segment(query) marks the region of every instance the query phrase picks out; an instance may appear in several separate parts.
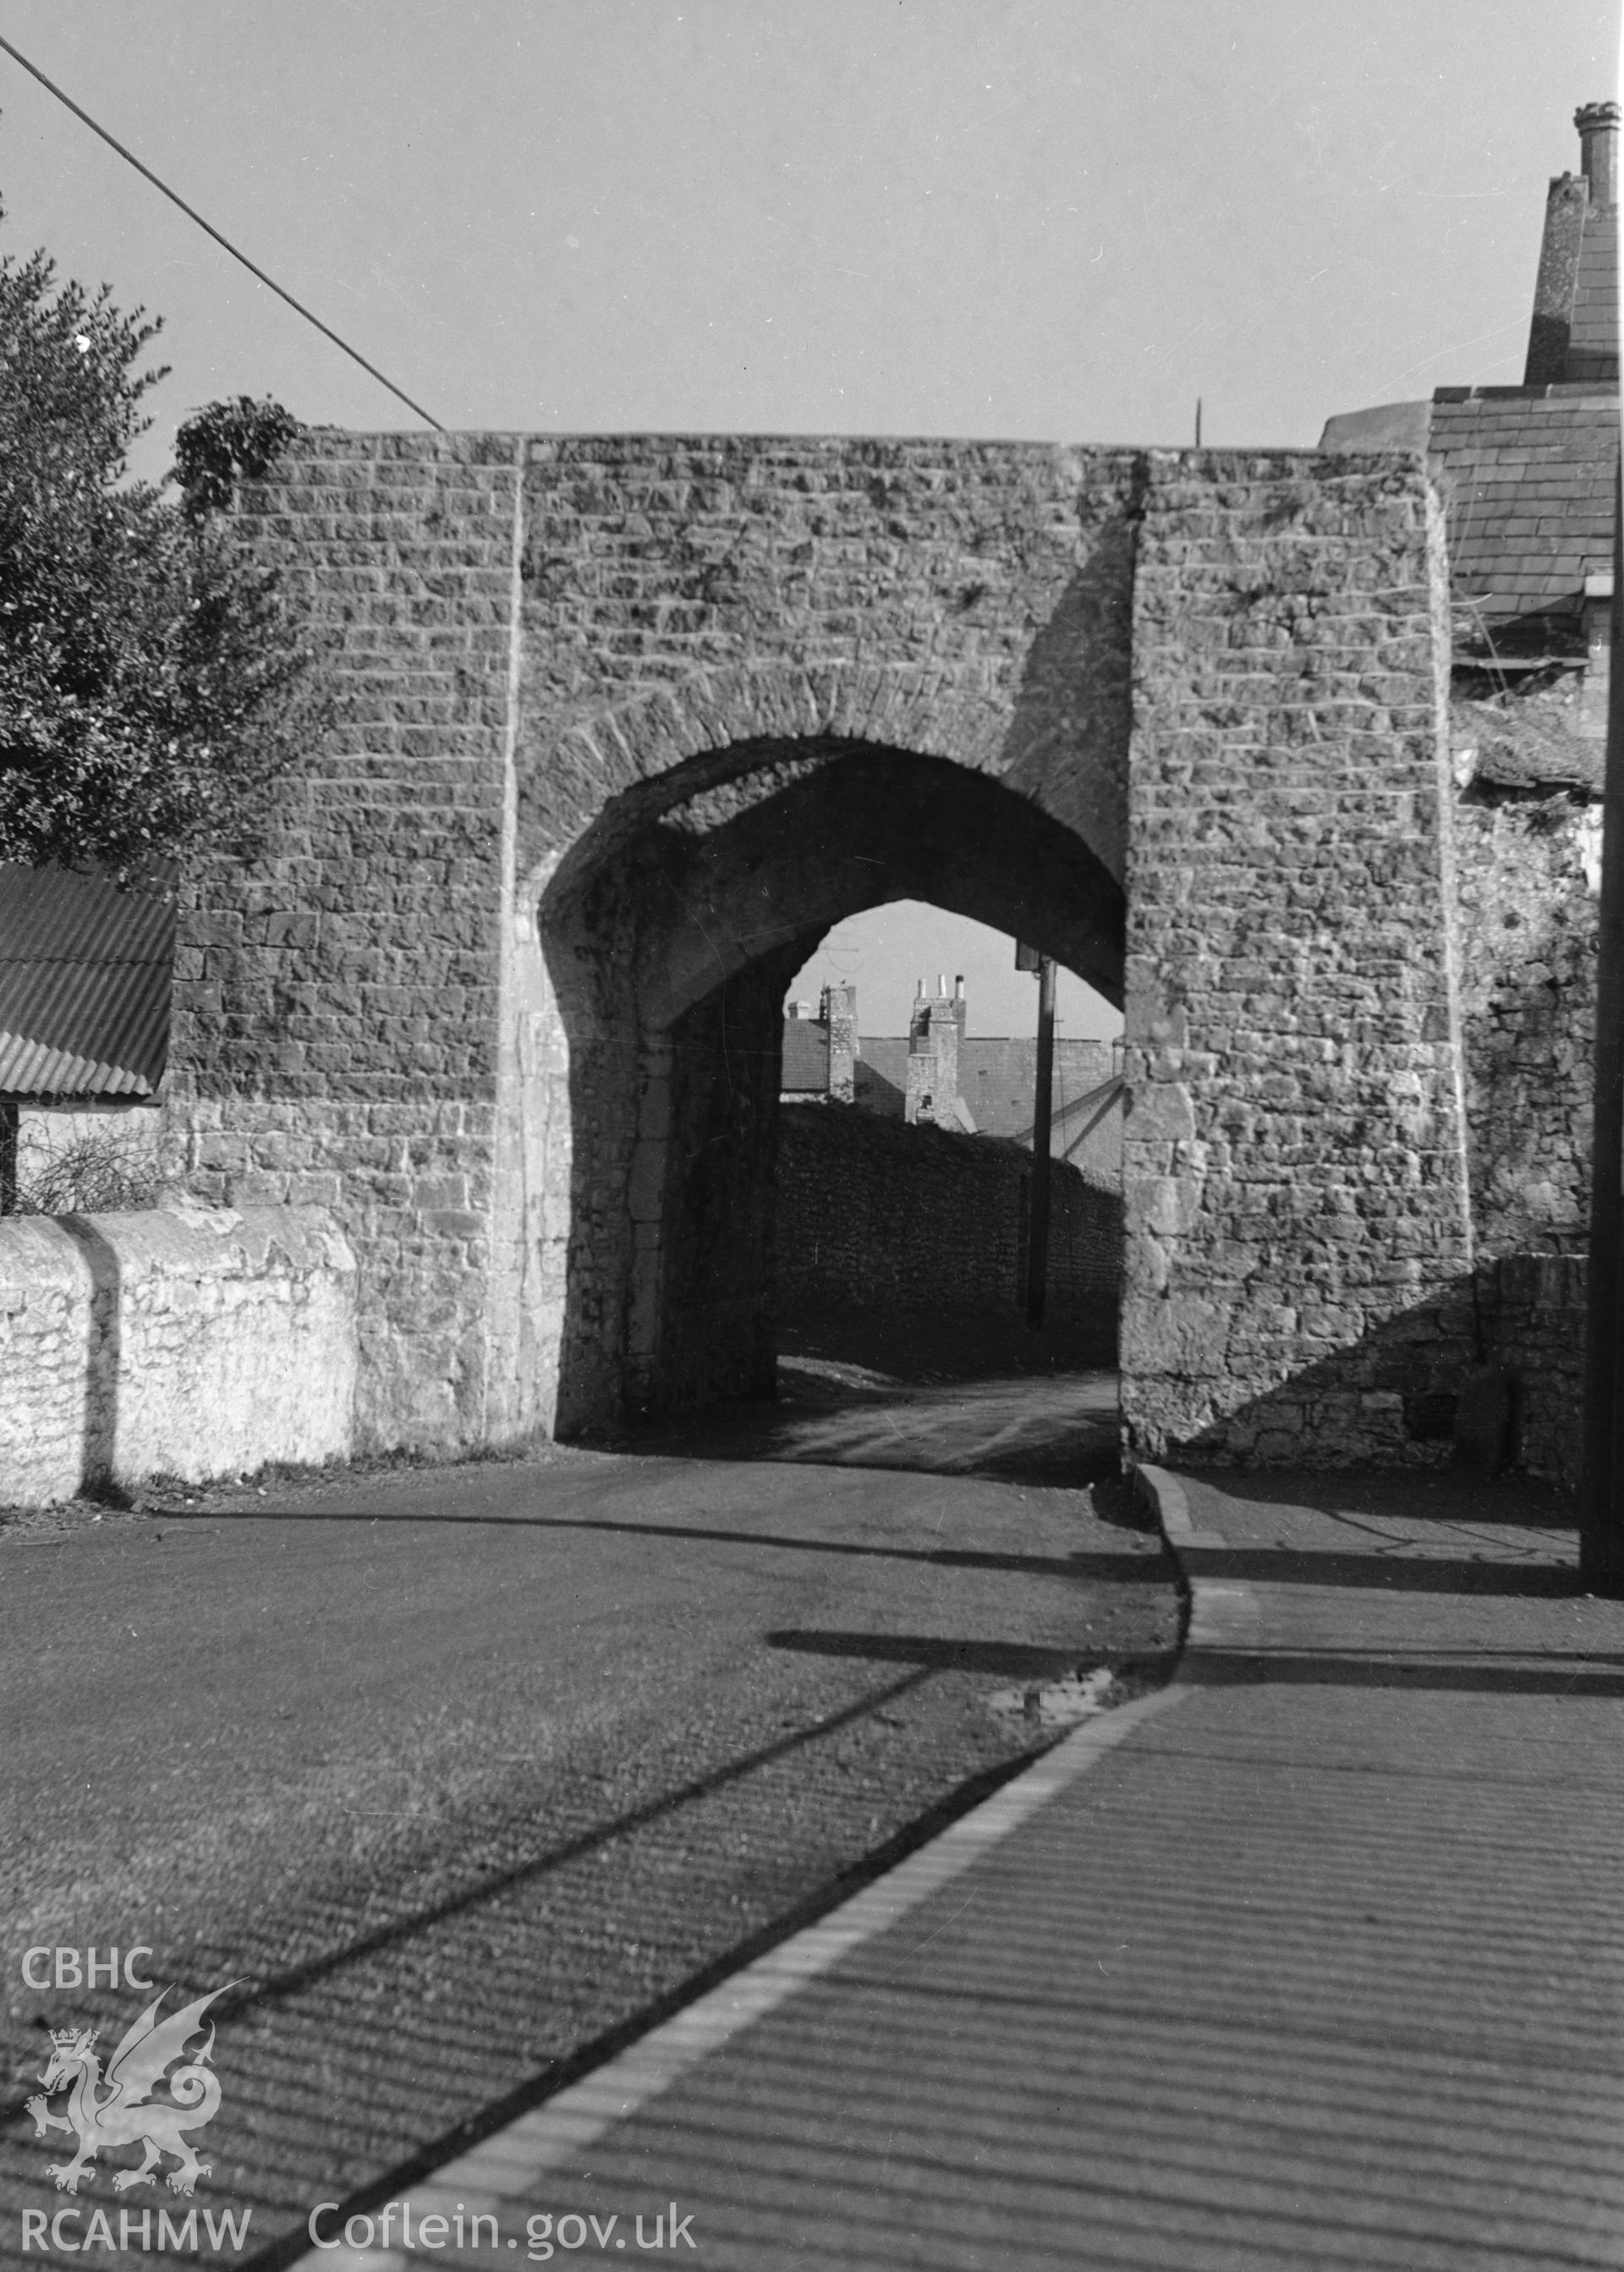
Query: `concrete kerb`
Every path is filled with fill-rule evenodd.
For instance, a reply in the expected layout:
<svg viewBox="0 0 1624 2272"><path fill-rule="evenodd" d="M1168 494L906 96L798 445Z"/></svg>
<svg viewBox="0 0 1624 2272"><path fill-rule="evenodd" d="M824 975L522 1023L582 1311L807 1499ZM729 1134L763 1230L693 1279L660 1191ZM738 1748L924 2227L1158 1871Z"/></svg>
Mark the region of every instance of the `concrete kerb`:
<svg viewBox="0 0 1624 2272"><path fill-rule="evenodd" d="M1130 1461L1128 1476L1135 1497L1154 1516L1189 1588L1190 1612L1185 1637L1185 1651L1243 1646L1255 1637L1261 1611L1254 1590L1242 1582L1198 1574L1189 1565L1191 1552L1224 1552L1231 1543L1220 1531L1198 1529L1193 1522L1186 1495L1177 1476L1149 1463ZM1182 1655L1171 1686L1178 1691L1191 1684L1186 1655Z"/></svg>

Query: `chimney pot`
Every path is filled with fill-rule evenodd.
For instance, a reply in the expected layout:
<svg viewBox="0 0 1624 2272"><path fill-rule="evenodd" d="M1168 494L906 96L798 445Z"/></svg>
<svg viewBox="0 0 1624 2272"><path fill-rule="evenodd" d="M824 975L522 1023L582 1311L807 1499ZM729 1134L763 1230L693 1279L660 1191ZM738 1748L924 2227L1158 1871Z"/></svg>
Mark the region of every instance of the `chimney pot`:
<svg viewBox="0 0 1624 2272"><path fill-rule="evenodd" d="M1591 205L1612 205L1617 203L1618 157L1620 106L1615 100L1583 105L1574 114L1581 141L1581 168L1588 182Z"/></svg>

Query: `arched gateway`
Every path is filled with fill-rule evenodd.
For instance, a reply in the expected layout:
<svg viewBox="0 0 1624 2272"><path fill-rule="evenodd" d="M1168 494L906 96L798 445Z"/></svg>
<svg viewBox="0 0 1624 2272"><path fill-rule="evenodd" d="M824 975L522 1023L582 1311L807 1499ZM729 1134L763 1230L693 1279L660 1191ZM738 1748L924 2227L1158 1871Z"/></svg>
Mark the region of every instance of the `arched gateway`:
<svg viewBox="0 0 1624 2272"><path fill-rule="evenodd" d="M772 1154L779 1006L786 981L833 922L886 899L921 897L1033 939L1126 1007L1129 1035L1123 1410L1141 1449L1199 1443L1222 1455L1403 1456L1403 1391L1462 1355L1436 1303L1471 1265L1441 717L1447 651L1441 544L1419 459L1141 452L941 443L318 436L240 503L243 537L308 592L334 640L339 716L251 869L208 874L186 916L168 1117L174 1164L202 1199L303 1199L335 1211L361 1263L363 1435L449 1448L576 1430L625 1409L765 1386L772 1367Z"/></svg>

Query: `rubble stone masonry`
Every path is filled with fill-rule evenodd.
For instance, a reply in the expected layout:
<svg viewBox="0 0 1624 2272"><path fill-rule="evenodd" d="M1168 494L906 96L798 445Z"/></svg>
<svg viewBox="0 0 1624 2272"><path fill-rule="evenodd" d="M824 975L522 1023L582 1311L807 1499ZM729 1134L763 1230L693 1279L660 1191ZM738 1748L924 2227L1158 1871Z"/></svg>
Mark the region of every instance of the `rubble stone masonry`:
<svg viewBox="0 0 1624 2272"><path fill-rule="evenodd" d="M1456 811L1462 1005L1474 1217L1479 1247L1492 1254L1583 1252L1588 1229L1600 837L1600 803L1570 794L1512 796L1478 790L1463 796Z"/></svg>
<svg viewBox="0 0 1624 2272"><path fill-rule="evenodd" d="M212 1203L316 1202L331 1210L357 1258L358 1443L466 1448L760 1383L770 1361L772 1164L781 985L833 923L887 898L926 897L1029 939L1127 1005L1132 1103L1126 1152L1125 1417L1139 1448L1232 1457L1436 1457L1407 1427L1404 1393L1472 1355L1449 1296L1471 1270L1465 1087L1443 731L1442 550L1421 460L1405 456L1154 452L947 442L315 435L239 504L242 540L307 594L331 646L337 722L282 801L257 865L200 875L185 913L166 1137L169 1170Z"/></svg>
<svg viewBox="0 0 1624 2272"><path fill-rule="evenodd" d="M1329 457L1317 481L1289 460L1155 460L1136 574L1127 960L1126 1282L1123 1323L1124 1407L1135 1440L1153 1454L1186 1446L1220 1460L1343 1461L1439 1456L1407 1423L1403 1396L1421 1371L1453 1371L1471 1356L1458 1315L1434 1306L1471 1267L1444 708L1448 588L1437 508L1417 474Z"/></svg>
<svg viewBox="0 0 1624 2272"><path fill-rule="evenodd" d="M125 1484L160 1474L192 1481L254 1471L271 1461L308 1465L345 1457L352 1448L356 1357L354 1256L318 1209L196 1210L181 1207L64 1218L6 1217L0 1232L0 1504L51 1504L109 1477Z"/></svg>
<svg viewBox="0 0 1624 2272"><path fill-rule="evenodd" d="M327 436L282 482L257 494L252 532L311 607L330 661L338 714L325 744L282 801L263 862L246 871L221 865L199 878L181 922L168 1104L168 1165L196 1198L223 1206L263 1201L332 1207L363 1256L360 1424L363 1443L475 1443L498 1428L503 1396L493 1378L492 1246L505 1225L497 1181L498 1057L511 815L506 772L516 577L517 450L509 437L455 437L426 449L415 437Z"/></svg>
<svg viewBox="0 0 1624 2272"><path fill-rule="evenodd" d="M804 1104L787 1108L781 1119L778 1152L776 1238L778 1294L786 1313L842 1309L1013 1318L1024 1315L1031 1155L1012 1142L919 1125L911 1126L833 1105ZM1089 1183L1074 1168L1052 1162L1046 1317L1050 1325L1095 1327L1103 1353L1113 1349L1122 1274L1122 1210L1119 1194Z"/></svg>

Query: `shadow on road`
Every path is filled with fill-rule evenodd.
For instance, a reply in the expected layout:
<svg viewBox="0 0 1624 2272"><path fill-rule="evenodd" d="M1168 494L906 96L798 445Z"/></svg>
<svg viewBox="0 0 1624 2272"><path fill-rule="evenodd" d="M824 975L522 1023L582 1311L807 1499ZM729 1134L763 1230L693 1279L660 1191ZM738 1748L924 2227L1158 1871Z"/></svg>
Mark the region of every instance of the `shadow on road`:
<svg viewBox="0 0 1624 2272"><path fill-rule="evenodd" d="M1044 1680L1076 1674L1089 1661L1107 1662L1107 1652L1085 1661L1076 1647L1050 1647L902 1633L872 1633L796 1629L768 1632L765 1637L770 1646L812 1655L910 1665L923 1669L947 1669L1010 1679Z"/></svg>

